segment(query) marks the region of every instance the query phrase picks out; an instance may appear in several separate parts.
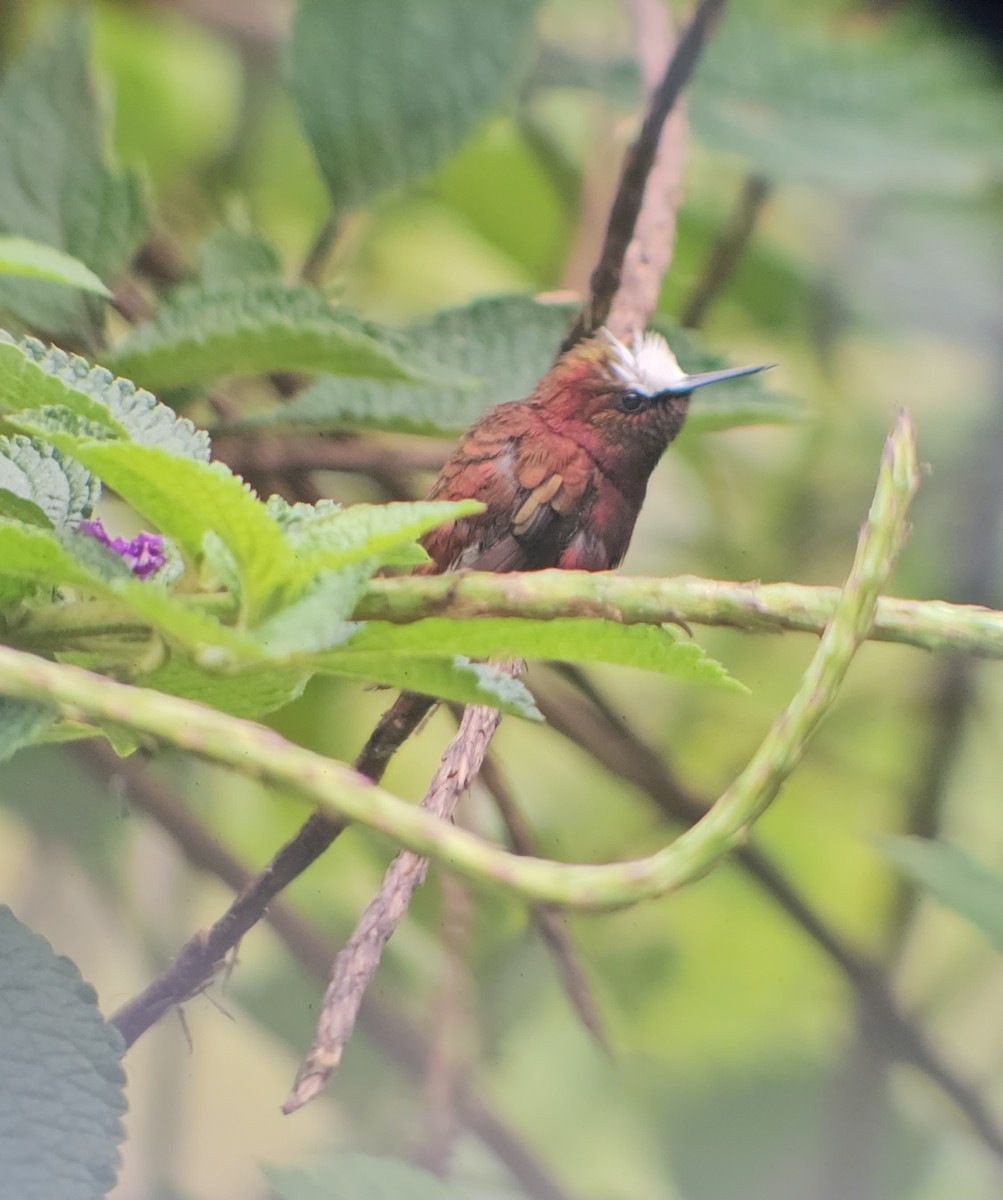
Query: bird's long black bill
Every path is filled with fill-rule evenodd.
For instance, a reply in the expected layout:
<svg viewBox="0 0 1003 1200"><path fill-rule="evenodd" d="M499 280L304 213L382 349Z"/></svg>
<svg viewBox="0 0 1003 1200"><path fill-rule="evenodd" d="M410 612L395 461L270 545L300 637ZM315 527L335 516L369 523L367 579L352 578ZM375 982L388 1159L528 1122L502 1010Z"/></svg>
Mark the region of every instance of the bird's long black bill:
<svg viewBox="0 0 1003 1200"><path fill-rule="evenodd" d="M697 389L712 384L757 373L771 368L773 364L765 364L756 366L737 368L730 368L684 376L676 383L662 390L666 392L678 395L688 394Z"/></svg>

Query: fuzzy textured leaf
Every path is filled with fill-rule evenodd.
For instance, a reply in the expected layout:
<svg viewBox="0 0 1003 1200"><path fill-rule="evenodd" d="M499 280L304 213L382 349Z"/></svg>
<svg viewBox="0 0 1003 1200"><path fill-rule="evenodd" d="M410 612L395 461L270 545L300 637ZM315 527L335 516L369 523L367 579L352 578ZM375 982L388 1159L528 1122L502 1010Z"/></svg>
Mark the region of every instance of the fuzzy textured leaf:
<svg viewBox="0 0 1003 1200"><path fill-rule="evenodd" d="M497 108L512 94L529 48L537 0L497 0L490 4L472 4L467 0L365 0L299 0L293 23L288 71L290 89L337 211L362 204L380 191L425 174L452 154L485 116Z"/></svg>
<svg viewBox="0 0 1003 1200"><path fill-rule="evenodd" d="M123 1135L121 1118L125 1111L124 1074L119 1061L125 1048L119 1033L100 1016L94 992L69 959L55 955L48 943L25 927L5 907L0 909L0 1033L0 1195L6 1200L96 1200L114 1186L118 1165L118 1147Z"/></svg>
<svg viewBox="0 0 1003 1200"><path fill-rule="evenodd" d="M9 414L54 408L61 408L107 432L108 436L126 437L142 445L157 446L176 456L204 461L209 460L210 448L208 435L158 401L154 396L122 378L116 378L105 367L93 367L84 359L55 348L47 348L39 341L29 338L17 344L6 331L0 330L0 411Z"/></svg>
<svg viewBox="0 0 1003 1200"><path fill-rule="evenodd" d="M330 571L370 559L376 560L374 567L399 558L398 551L412 544L425 533L452 519L481 511L482 505L473 501L449 502L423 501L377 505L359 504L344 508L325 500L316 505L289 505L274 495L268 502L268 509L280 522L290 545L298 558L294 581L305 583L322 571Z"/></svg>
<svg viewBox="0 0 1003 1200"><path fill-rule="evenodd" d="M147 223L142 189L137 175L116 171L106 160L107 133L89 67L90 39L86 18L76 15L60 23L47 40L37 43L10 71L0 87L0 232L35 240L74 257L101 279L112 279L130 259L145 234ZM90 342L100 327L104 300L41 281L1 279L0 310L9 310L33 328Z"/></svg>
<svg viewBox="0 0 1003 1200"><path fill-rule="evenodd" d="M154 318L126 336L108 359L113 369L156 391L212 381L221 377L277 371L326 372L340 376L398 380L425 378L429 372L407 363L422 357L421 345L410 345L403 335L364 321L330 303L321 292L306 286L288 286L276 279L253 277L233 281L210 290L195 285L179 289L159 308Z"/></svg>
<svg viewBox="0 0 1003 1200"><path fill-rule="evenodd" d="M121 442L80 439L68 434L52 433L52 440L107 483L158 530L176 542L194 562L201 559L204 535L213 531L233 556L239 570L245 616L252 622L278 593L286 589L296 558L273 518L249 487L221 464L179 459L157 448Z"/></svg>
<svg viewBox="0 0 1003 1200"><path fill-rule="evenodd" d="M0 437L0 489L36 506L51 526L59 529L77 524L81 519L89 516L100 495L100 484L91 473L79 463L44 442L22 436ZM16 516L16 512L10 512L0 498L0 512Z"/></svg>
<svg viewBox="0 0 1003 1200"><path fill-rule="evenodd" d="M325 429L372 428L423 433L459 433L495 404L526 397L551 364L578 306L542 305L524 295L484 299L462 308L447 310L409 328L413 339L422 344L433 359L463 376L452 386L323 377L276 411L245 420L239 424ZM694 399L688 420L688 429L719 429L731 425L789 420L796 410L791 401L771 395L759 375L700 392ZM658 322L687 370L711 370L731 364L703 348L695 336Z"/></svg>
<svg viewBox="0 0 1003 1200"><path fill-rule="evenodd" d="M110 296L110 292L100 279L77 259L42 243L19 237L1 236L0 241L0 275L7 275L38 279L59 283L105 297Z"/></svg>

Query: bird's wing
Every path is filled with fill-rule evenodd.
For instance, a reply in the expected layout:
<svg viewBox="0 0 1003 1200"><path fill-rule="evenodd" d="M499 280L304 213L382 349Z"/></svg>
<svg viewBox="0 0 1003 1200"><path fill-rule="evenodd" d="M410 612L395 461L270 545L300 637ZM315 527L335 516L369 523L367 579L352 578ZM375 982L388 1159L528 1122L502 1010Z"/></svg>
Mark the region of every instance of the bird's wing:
<svg viewBox="0 0 1003 1200"><path fill-rule="evenodd" d="M447 524L428 535L424 544L439 571L469 568L498 572L538 569L555 565L573 533L594 465L573 441L554 437L552 431L537 427L532 411L522 404L494 409L466 438L453 458L446 464L429 498L477 498L487 506L484 513Z"/></svg>

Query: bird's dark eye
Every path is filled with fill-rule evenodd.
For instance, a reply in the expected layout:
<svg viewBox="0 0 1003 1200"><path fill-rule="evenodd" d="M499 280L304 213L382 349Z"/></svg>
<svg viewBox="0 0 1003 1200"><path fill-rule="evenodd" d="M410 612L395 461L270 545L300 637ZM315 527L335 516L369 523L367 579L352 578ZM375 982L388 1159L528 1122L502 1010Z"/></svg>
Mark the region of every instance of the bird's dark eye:
<svg viewBox="0 0 1003 1200"><path fill-rule="evenodd" d="M628 391L621 397L618 408L625 413L635 413L644 405L646 398L644 395L636 391Z"/></svg>

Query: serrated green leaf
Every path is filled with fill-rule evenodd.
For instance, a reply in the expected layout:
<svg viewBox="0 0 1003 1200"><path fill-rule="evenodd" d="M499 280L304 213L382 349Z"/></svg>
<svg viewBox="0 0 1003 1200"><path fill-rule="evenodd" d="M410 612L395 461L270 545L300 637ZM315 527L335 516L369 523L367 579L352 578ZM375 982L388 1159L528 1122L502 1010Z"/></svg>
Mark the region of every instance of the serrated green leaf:
<svg viewBox="0 0 1003 1200"><path fill-rule="evenodd" d="M154 318L128 335L114 350L109 360L115 370L157 391L211 381L221 377L279 371L330 372L340 376L398 380L425 379L429 374L420 342L412 346L402 334L375 325L331 304L319 290L302 285L293 287L271 278L252 278L235 281L211 291L195 285L178 289L158 310Z"/></svg>
<svg viewBox="0 0 1003 1200"><path fill-rule="evenodd" d="M248 486L221 464L179 459L160 449L118 441L79 440L67 434L52 433L53 443L73 456L117 492L158 531L170 537L195 562L201 558L205 534L214 531L233 556L240 572L244 618L253 623L279 592L287 588L296 560L278 526Z"/></svg>
<svg viewBox="0 0 1003 1200"><path fill-rule="evenodd" d="M120 1062L125 1047L120 1035L99 1013L94 992L69 959L55 955L48 943L21 924L5 906L0 911L0 1042L0 1194L7 1200L95 1200L114 1187L119 1160L117 1148L123 1137L121 1118L127 1108L124 1092L125 1077Z"/></svg>
<svg viewBox="0 0 1003 1200"><path fill-rule="evenodd" d="M270 1188L279 1200L465 1200L466 1195L430 1174L398 1160L353 1153L332 1155L316 1162L293 1166L267 1166L263 1168Z"/></svg>
<svg viewBox="0 0 1003 1200"><path fill-rule="evenodd" d="M176 456L206 461L211 453L208 435L126 379L116 378L105 367L93 367L84 359L55 348L46 348L41 342L30 338L18 343L5 331L0 330L0 413L12 414L64 409L79 421L92 422L112 436L127 437L140 444L160 447Z"/></svg>
<svg viewBox="0 0 1003 1200"><path fill-rule="evenodd" d="M236 282L255 277L279 278L282 268L281 258L274 247L258 234L222 226L210 234L198 247L199 272L202 284L207 291L219 290Z"/></svg>
<svg viewBox="0 0 1003 1200"><path fill-rule="evenodd" d="M255 628L254 638L274 659L317 654L343 642L355 627L346 621L354 608L366 582L379 564L374 560L340 571L325 571L315 578L298 599Z"/></svg>
<svg viewBox="0 0 1003 1200"><path fill-rule="evenodd" d="M998 951L1003 952L1003 872L990 869L958 847L917 837L883 837L876 839L876 847L883 857L936 898L942 904L956 912L976 927Z"/></svg>
<svg viewBox="0 0 1003 1200"><path fill-rule="evenodd" d="M499 107L512 92L528 52L537 0L497 0L490 4L472 4L467 0L429 0L401 5L397 0L300 0L294 16L289 55L289 87L337 211L360 205L383 189L414 179L445 160L487 114Z"/></svg>
<svg viewBox="0 0 1003 1200"><path fill-rule="evenodd" d="M89 516L100 495L100 484L85 467L44 442L21 436L0 437L0 490L35 507L49 526L59 529L77 524L80 519ZM0 510L9 516L26 518L0 497Z"/></svg>
<svg viewBox="0 0 1003 1200"><path fill-rule="evenodd" d="M463 656L439 657L375 652L351 654L333 652L310 659L311 664L324 673L405 689L461 704L478 704L497 708L504 712L534 720L542 719L532 696L525 684L487 663L474 662Z"/></svg>
<svg viewBox="0 0 1003 1200"><path fill-rule="evenodd" d="M45 529L52 529L52 523L40 506L29 500L4 487L0 487L0 516L11 518L23 523Z"/></svg>
<svg viewBox="0 0 1003 1200"><path fill-rule="evenodd" d="M290 584L294 587L301 586L322 571L337 570L355 563L374 560L370 573L424 534L449 520L482 511L482 506L475 501L390 503L381 505L358 504L343 508L323 502L317 506L289 506L275 496L268 501L269 509L284 525L287 541L299 560Z"/></svg>
<svg viewBox="0 0 1003 1200"><path fill-rule="evenodd" d="M344 379L328 376L317 381L279 409L244 420L236 425L320 429L373 428L423 433L459 433L495 404L526 397L549 367L578 307L573 305L542 305L523 295L484 299L462 308L447 310L409 328L413 339L423 345L433 360L461 374L463 381L454 386ZM788 420L796 410L791 401L767 393L760 375L699 392L691 406L687 428L693 430L724 428L729 425ZM708 370L730 365L726 360L705 350L696 336L659 322L684 366L691 370Z"/></svg>
<svg viewBox="0 0 1003 1200"><path fill-rule="evenodd" d="M545 620L510 618L458 619L428 618L403 625L375 621L363 623L351 638L324 659L325 670L340 655L350 659L355 653L410 654L426 656L460 654L480 659L537 659L587 663L606 663L636 667L687 680L745 690L718 662L708 657L697 643L682 640L673 628L644 625L626 625L598 619L564 618Z"/></svg>
<svg viewBox="0 0 1003 1200"><path fill-rule="evenodd" d="M102 281L77 259L42 243L19 237L0 236L0 275L7 275L38 279L59 283L105 297L111 294Z"/></svg>
<svg viewBox="0 0 1003 1200"><path fill-rule="evenodd" d="M958 194L973 193L1001 171L1003 122L995 86L972 58L946 39L907 44L863 26L855 33L844 26L837 37L790 22L766 24L733 11L712 39L691 93L690 112L695 134L707 145L746 157L758 173L777 178L807 180L848 191Z"/></svg>
<svg viewBox="0 0 1003 1200"><path fill-rule="evenodd" d="M0 697L0 762L4 762L20 749L39 740L56 719L56 713L44 705L8 697ZM2 1134L0 1134L0 1145L2 1145ZM0 1151L0 1162L4 1161Z"/></svg>
<svg viewBox="0 0 1003 1200"><path fill-rule="evenodd" d="M81 16L62 21L48 39L33 46L23 60L13 66L0 88L0 231L34 240L73 256L102 279L112 279L129 261L146 232L147 222L141 184L134 174L117 172L106 160L107 133L89 68L90 40L87 20ZM90 342L101 323L104 300L37 281L5 279L0 280L0 309L16 313L28 326Z"/></svg>
<svg viewBox="0 0 1003 1200"><path fill-rule="evenodd" d="M69 534L67 541L89 551L87 562L75 556L53 531L9 519L0 522L0 576L52 585L73 585L92 590L101 590L109 579L119 572L131 576L128 567L112 553L91 539ZM102 569L107 573L104 577L99 573Z"/></svg>

